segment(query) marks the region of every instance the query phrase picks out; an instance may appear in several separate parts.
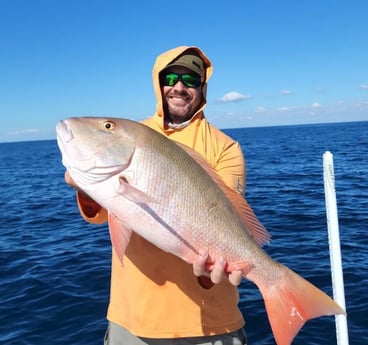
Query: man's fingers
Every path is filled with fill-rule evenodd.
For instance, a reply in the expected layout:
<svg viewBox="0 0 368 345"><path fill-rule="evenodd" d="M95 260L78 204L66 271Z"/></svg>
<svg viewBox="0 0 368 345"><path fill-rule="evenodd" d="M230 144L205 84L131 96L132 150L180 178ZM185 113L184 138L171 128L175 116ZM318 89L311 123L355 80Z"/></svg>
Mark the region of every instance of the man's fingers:
<svg viewBox="0 0 368 345"><path fill-rule="evenodd" d="M201 251L198 256L197 260L193 263L193 270L194 274L198 277L206 275L207 272L206 272L205 268L206 262L208 258L208 253Z"/></svg>
<svg viewBox="0 0 368 345"><path fill-rule="evenodd" d="M242 280L242 272L238 270L233 270L229 275L229 280L232 285L236 286L240 285L240 284Z"/></svg>
<svg viewBox="0 0 368 345"><path fill-rule="evenodd" d="M66 183L71 186L75 188L76 188L76 185L74 181L71 177L68 171L65 171L64 178Z"/></svg>
<svg viewBox="0 0 368 345"><path fill-rule="evenodd" d="M219 284L223 279L228 279L232 285L237 286L241 283L242 279L242 272L238 270L235 270L229 273L225 272L226 267L227 263L223 257L218 257L213 264L210 271L206 270L206 265L209 258L208 252L204 251L200 251L196 261L193 264L193 271L196 277L209 277L211 281L215 284Z"/></svg>
<svg viewBox="0 0 368 345"><path fill-rule="evenodd" d="M223 278L224 278L225 272L226 261L225 260L223 257L220 257L216 260L210 275L212 282L216 284L220 283Z"/></svg>

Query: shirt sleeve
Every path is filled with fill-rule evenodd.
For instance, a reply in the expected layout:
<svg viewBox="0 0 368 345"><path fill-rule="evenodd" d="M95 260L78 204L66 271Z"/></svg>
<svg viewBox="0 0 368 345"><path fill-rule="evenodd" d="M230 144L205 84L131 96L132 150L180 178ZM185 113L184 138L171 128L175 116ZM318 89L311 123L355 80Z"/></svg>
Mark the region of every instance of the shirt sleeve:
<svg viewBox="0 0 368 345"><path fill-rule="evenodd" d="M103 208L100 205L90 198L85 194L80 191L76 191L77 197L77 202L79 210L82 216L87 222L95 224L101 224L107 221L107 211Z"/></svg>
<svg viewBox="0 0 368 345"><path fill-rule="evenodd" d="M226 185L238 192L239 194L244 195L245 191L245 185L246 165L242 150L238 142L234 141L226 144L222 150L217 160L215 168L216 172L221 176L224 181Z"/></svg>

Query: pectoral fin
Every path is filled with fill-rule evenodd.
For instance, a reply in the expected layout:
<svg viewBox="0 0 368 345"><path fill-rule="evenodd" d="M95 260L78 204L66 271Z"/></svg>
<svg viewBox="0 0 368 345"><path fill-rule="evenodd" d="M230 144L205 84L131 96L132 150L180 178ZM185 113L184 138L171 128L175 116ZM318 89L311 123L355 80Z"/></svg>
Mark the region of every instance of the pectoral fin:
<svg viewBox="0 0 368 345"><path fill-rule="evenodd" d="M141 203L146 203L155 202L155 199L150 196L144 192L140 190L129 184L125 177L120 177L119 180L119 187L118 192L128 199L138 204Z"/></svg>
<svg viewBox="0 0 368 345"><path fill-rule="evenodd" d="M112 244L113 249L117 255L123 265L123 257L130 240L132 232L132 230L128 229L117 217L110 213L108 215L108 223L109 227L110 237Z"/></svg>

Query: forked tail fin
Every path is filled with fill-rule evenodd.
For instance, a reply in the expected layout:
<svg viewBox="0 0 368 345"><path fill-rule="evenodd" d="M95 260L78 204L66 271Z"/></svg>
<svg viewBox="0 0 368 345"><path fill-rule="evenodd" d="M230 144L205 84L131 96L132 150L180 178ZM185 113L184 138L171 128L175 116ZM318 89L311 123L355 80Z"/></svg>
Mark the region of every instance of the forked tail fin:
<svg viewBox="0 0 368 345"><path fill-rule="evenodd" d="M277 345L290 345L293 339L306 322L310 319L325 315L345 314L344 310L326 294L297 274L286 267L282 277L276 285L267 286L267 284L259 286L264 300L269 320Z"/></svg>

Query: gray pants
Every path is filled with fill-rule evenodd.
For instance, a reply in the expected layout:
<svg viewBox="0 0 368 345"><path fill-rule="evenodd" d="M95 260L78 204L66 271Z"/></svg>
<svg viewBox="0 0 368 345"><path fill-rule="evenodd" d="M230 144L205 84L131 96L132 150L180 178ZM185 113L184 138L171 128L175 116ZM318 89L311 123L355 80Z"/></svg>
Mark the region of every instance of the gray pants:
<svg viewBox="0 0 368 345"><path fill-rule="evenodd" d="M132 334L124 328L114 323L109 322L104 341L104 345L246 345L247 343L245 333L243 329L233 332L220 335L197 337L193 337L169 339L158 339L138 337Z"/></svg>

